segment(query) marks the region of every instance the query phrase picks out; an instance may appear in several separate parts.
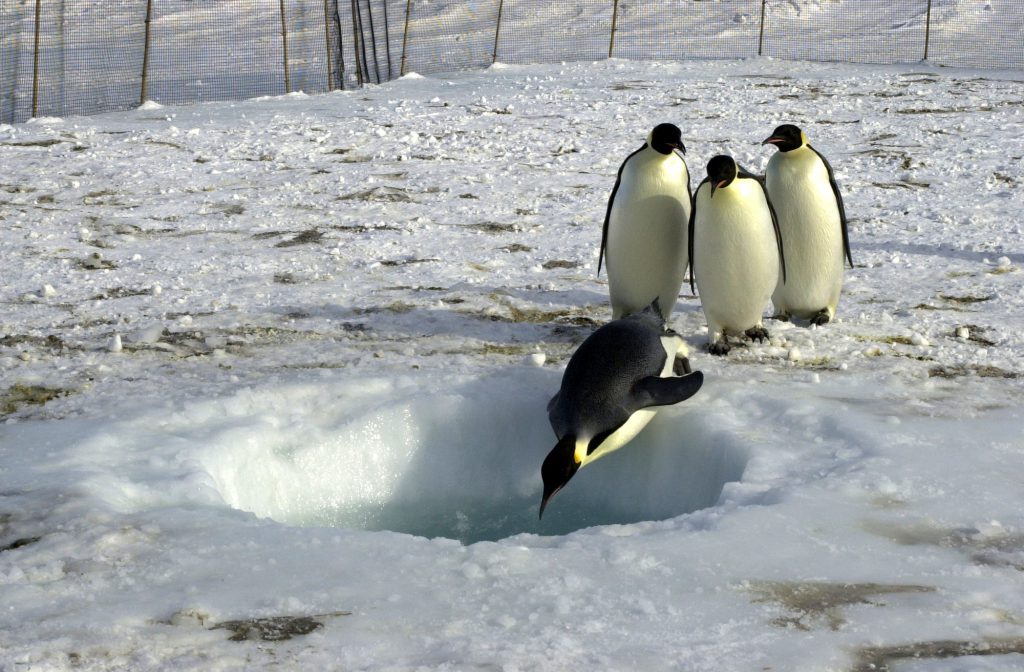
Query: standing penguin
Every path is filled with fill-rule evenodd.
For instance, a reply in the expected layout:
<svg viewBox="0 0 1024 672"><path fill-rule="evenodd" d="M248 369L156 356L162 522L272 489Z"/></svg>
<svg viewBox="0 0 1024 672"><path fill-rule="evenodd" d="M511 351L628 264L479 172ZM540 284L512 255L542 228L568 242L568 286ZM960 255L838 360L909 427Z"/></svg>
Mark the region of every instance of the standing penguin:
<svg viewBox="0 0 1024 672"><path fill-rule="evenodd" d="M674 308L685 274L687 263L687 224L691 209L690 179L686 164L680 152L685 153L680 128L664 122L650 132L645 144L627 157L620 167L608 204L604 221L598 270L600 274L602 260L607 257L610 296L614 319L642 310L658 297L663 317L668 318Z"/></svg>
<svg viewBox="0 0 1024 672"><path fill-rule="evenodd" d="M729 353L727 333L745 333L749 338L764 341L770 336L762 324L762 314L780 278L785 282L786 270L781 237L773 208L760 180L739 167L731 157L720 155L711 159L707 166L707 177L698 186L689 223L690 284L692 289L695 281L708 325L709 351L717 356Z"/></svg>
<svg viewBox="0 0 1024 672"><path fill-rule="evenodd" d="M803 131L794 124L778 126L762 144L774 144L779 151L769 159L766 174L766 189L776 210L788 261L788 282L777 286L772 298L777 315L784 318L791 316L807 319L814 324L825 324L834 318L843 282L844 258L853 266L848 237L846 216L842 198L831 167L827 160L809 144Z"/></svg>
<svg viewBox="0 0 1024 672"><path fill-rule="evenodd" d="M602 326L587 338L572 356L563 375L560 390L548 403L549 419L558 441L544 461L541 470L544 488L539 514L541 517L549 501L575 474L581 467L623 446L635 437L655 415L655 407L678 403L694 395L701 387L703 380L702 372L690 372L684 340L675 332L667 329L656 299L646 309Z"/></svg>

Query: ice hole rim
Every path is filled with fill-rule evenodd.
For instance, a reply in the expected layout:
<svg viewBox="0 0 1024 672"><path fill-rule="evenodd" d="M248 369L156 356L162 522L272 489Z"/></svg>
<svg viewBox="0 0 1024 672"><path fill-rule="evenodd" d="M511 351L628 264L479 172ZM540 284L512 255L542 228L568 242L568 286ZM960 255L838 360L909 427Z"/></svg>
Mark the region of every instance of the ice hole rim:
<svg viewBox="0 0 1024 672"><path fill-rule="evenodd" d="M537 515L541 494L540 464L555 442L544 407L558 384L558 372L538 369L516 372L495 384L493 378L471 380L452 387L434 382L412 390L383 389L347 414L343 401L332 410L309 407L289 424L271 429L258 422L247 432L237 425L230 441L213 440L201 459L226 505L290 526L389 531L423 537L456 539L464 544L502 539L525 533L556 537L589 527L664 520L716 505L726 483L741 480L751 455L747 441L731 428L732 422L700 401L702 393L678 406L662 408L651 423L631 444L581 470L550 504L542 521Z"/></svg>

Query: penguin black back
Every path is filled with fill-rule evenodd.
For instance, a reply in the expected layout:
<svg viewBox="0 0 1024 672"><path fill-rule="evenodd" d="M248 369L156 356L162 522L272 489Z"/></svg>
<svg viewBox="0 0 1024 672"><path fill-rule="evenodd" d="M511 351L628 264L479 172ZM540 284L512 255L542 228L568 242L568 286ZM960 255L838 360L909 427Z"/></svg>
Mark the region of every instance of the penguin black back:
<svg viewBox="0 0 1024 672"><path fill-rule="evenodd" d="M594 418L620 417L623 422L630 413L620 407L621 400L628 395L636 381L647 376L656 376L664 366L667 355L661 345L660 336L664 329L664 323L658 311L644 311L609 323L601 327L577 349L566 368L559 394L555 397L549 417L557 435L561 436L572 428L592 424ZM571 395L564 391L574 391Z"/></svg>

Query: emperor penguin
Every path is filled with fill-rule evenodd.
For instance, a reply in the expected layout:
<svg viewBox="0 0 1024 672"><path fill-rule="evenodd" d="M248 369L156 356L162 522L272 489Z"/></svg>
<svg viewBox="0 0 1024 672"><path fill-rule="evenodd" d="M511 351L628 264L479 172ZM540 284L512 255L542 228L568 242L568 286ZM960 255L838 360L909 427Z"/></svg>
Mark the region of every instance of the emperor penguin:
<svg viewBox="0 0 1024 672"><path fill-rule="evenodd" d="M580 468L622 447L634 438L654 418L656 407L676 404L696 394L703 382L703 373L690 371L685 341L675 332L667 328L656 299L643 311L612 321L596 330L579 346L566 367L558 393L548 403L549 420L558 441L542 463L543 496L539 513L541 517L552 497L567 484Z"/></svg>
<svg viewBox="0 0 1024 672"><path fill-rule="evenodd" d="M795 125L786 124L777 127L762 143L775 145L778 150L769 160L765 176L767 192L776 210L788 262L788 282L777 286L772 296L777 316L786 319L794 315L818 325L827 323L834 318L843 282L844 256L853 268L843 201L830 163L809 144L803 131Z"/></svg>
<svg viewBox="0 0 1024 672"><path fill-rule="evenodd" d="M690 176L683 156L685 149L680 129L673 124L663 123L653 128L644 145L629 155L621 165L608 202L603 228L598 270L599 275L603 259L607 258L610 297L614 319L643 310L656 297L664 318L668 319L674 309L687 265L687 223L691 209Z"/></svg>
<svg viewBox="0 0 1024 672"><path fill-rule="evenodd" d="M709 351L716 355L726 355L730 349L726 335L742 333L753 340L764 341L770 336L762 324L763 313L778 282L785 282L786 268L781 235L773 208L761 180L738 166L732 157L721 155L712 158L707 165L707 176L698 186L689 223L690 288L695 282L708 326Z"/></svg>

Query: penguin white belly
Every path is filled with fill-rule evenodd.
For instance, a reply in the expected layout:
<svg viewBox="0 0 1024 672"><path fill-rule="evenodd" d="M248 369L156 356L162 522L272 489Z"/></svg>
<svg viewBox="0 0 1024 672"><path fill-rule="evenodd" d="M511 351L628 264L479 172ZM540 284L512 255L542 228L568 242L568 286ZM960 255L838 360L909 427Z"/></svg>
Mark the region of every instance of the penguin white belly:
<svg viewBox="0 0 1024 672"><path fill-rule="evenodd" d="M694 272L703 310L709 326L709 340L713 342L723 335L723 330L736 333L761 325L763 312L779 279L780 263L771 214L757 181L744 178L716 191L713 201L709 196L710 188L706 183L698 192L697 213L694 230Z"/></svg>
<svg viewBox="0 0 1024 672"><path fill-rule="evenodd" d="M778 313L809 317L826 308L831 319L837 306L843 281L843 242L839 209L829 181L827 169L813 150L803 147L792 151L773 155L766 170L766 187L776 211L783 242L787 274L786 282L778 284L771 298Z"/></svg>
<svg viewBox="0 0 1024 672"><path fill-rule="evenodd" d="M685 163L675 154L665 156L647 148L633 157L624 169L611 209L608 228L607 261L610 295L614 318L641 311L656 297L666 319L673 310L684 278L687 265L687 224L690 212L689 197L687 193L688 175Z"/></svg>
<svg viewBox="0 0 1024 672"><path fill-rule="evenodd" d="M589 440L577 442L577 455L582 457L581 467L624 446L636 437L656 415L657 407L651 407L635 411L624 424L606 438L590 455L586 455L586 451ZM674 363L677 356L687 356L687 349L684 341L677 336L664 336L661 340L667 356L665 365L659 375L662 378L674 375Z"/></svg>

